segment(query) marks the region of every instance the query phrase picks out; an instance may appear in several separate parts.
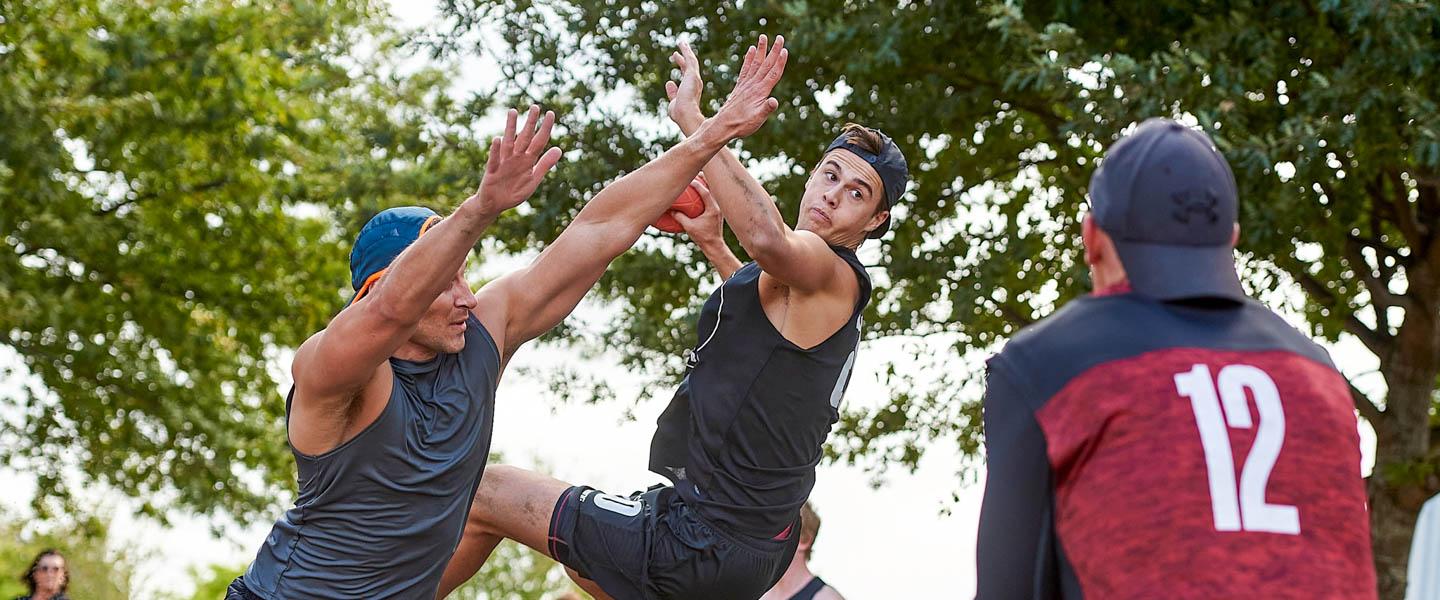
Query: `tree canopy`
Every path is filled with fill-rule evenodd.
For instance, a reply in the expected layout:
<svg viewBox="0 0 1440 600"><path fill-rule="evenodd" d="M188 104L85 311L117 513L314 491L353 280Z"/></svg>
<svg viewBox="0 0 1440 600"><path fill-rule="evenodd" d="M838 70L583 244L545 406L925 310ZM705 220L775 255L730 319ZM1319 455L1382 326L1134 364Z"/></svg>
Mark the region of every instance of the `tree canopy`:
<svg viewBox="0 0 1440 600"><path fill-rule="evenodd" d="M26 367L21 390L4 389L3 459L40 479L39 509L55 510L50 500L69 498L73 487L100 482L145 502L145 511L161 517L170 506L245 518L266 513L293 483L293 463L283 442L282 404L276 396L279 355L318 329L342 306L349 236L369 214L392 204L436 203L442 208L470 193L484 160L468 128L490 105L483 96L461 104L445 93L449 80L434 67L400 74L401 42L387 26L384 9L365 2L202 2L81 0L6 3L0 14L0 196L0 343L17 353Z"/></svg>

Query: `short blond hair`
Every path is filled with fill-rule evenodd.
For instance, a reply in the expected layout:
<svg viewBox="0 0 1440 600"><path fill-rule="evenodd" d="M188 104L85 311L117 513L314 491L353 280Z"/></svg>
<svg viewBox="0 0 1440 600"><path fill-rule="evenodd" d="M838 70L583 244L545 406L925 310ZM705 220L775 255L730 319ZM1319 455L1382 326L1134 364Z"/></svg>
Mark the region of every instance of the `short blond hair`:
<svg viewBox="0 0 1440 600"><path fill-rule="evenodd" d="M821 521L808 500L802 507L800 512L801 520L801 539L809 539L813 553L814 544L821 524Z"/></svg>

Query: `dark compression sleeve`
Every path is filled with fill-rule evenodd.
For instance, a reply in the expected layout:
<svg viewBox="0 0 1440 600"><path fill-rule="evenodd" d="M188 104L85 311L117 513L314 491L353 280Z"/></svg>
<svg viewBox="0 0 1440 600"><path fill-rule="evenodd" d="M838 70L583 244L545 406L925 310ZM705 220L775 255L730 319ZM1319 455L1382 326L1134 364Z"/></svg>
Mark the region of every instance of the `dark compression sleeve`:
<svg viewBox="0 0 1440 600"><path fill-rule="evenodd" d="M987 477L979 525L977 554L978 570L977 599L1061 599L1060 582L1061 558L1054 533L1052 477L1043 433L1035 418L1031 403L1038 400L1024 397L999 356L990 363L983 413L987 454Z"/></svg>

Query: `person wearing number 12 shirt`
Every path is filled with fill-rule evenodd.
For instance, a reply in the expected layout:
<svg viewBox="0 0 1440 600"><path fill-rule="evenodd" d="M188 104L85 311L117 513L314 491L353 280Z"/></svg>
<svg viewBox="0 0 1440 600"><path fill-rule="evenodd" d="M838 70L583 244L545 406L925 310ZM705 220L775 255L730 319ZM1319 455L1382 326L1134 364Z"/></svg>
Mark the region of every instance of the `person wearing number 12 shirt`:
<svg viewBox="0 0 1440 600"><path fill-rule="evenodd" d="M1109 150L1090 184L1090 212L1083 220L1083 241L1095 291L1020 332L989 363L984 413L988 474L978 537L978 598L1375 598L1376 592L1357 428L1349 386L1320 347L1243 292L1235 270L1233 249L1239 237L1237 192L1232 170L1207 136L1172 120L1150 118Z"/></svg>

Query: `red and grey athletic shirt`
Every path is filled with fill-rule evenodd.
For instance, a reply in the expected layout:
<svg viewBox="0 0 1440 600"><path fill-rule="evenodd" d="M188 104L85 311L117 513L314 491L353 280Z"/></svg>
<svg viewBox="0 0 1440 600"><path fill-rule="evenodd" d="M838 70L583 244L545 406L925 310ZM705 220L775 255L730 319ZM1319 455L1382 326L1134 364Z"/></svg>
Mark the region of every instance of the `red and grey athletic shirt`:
<svg viewBox="0 0 1440 600"><path fill-rule="evenodd" d="M1118 293L1084 297L1016 335L990 362L984 410L988 467L978 546L978 598L1374 598L1376 594L1356 419L1348 385L1321 348L1257 302L1156 302L1121 289Z"/></svg>

